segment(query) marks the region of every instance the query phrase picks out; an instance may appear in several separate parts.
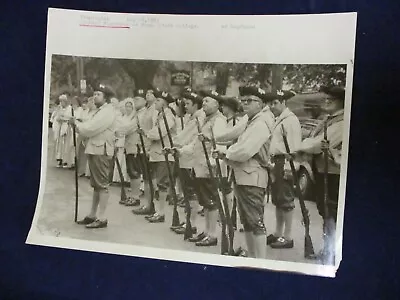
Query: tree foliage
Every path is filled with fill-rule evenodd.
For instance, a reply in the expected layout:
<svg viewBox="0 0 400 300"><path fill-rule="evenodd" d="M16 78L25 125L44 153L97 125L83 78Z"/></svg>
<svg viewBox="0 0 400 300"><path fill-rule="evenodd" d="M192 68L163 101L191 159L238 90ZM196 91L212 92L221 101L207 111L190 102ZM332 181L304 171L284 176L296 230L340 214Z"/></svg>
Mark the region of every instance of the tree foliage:
<svg viewBox="0 0 400 300"><path fill-rule="evenodd" d="M119 98L131 96L135 88L141 88L145 89L156 82L160 88L179 92L179 88L170 86L170 73L175 70L189 70L193 76L193 88L213 87L221 94L226 94L228 86L237 86L241 84L251 83L270 91L283 88L292 89L299 93L318 89L320 85L345 85L346 65L315 65L295 64L287 65L267 64L200 62L179 62L151 60L114 59L108 58L97 58L83 57L84 75L89 89L101 83L108 84L114 88ZM51 94L54 96L66 90L77 91L78 86L77 77L76 58L71 56L53 55L52 59L51 82Z"/></svg>

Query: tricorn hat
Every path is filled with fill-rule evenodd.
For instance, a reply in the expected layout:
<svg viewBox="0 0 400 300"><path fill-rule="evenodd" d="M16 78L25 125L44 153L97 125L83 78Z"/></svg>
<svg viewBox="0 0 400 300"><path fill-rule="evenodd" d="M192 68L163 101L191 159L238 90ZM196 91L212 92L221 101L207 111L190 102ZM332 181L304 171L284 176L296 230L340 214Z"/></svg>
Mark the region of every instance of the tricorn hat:
<svg viewBox="0 0 400 300"><path fill-rule="evenodd" d="M115 95L115 94L111 87L103 84L99 84L94 90L96 91L100 91L104 94L105 98L110 99Z"/></svg>
<svg viewBox="0 0 400 300"><path fill-rule="evenodd" d="M240 107L240 103L237 98L233 97L223 97L223 100L221 104L230 108L235 112L238 112Z"/></svg>
<svg viewBox="0 0 400 300"><path fill-rule="evenodd" d="M223 96L221 95L217 92L213 90L203 90L199 92L200 96L204 97L209 97L214 99L220 104L222 104L224 100Z"/></svg>
<svg viewBox="0 0 400 300"><path fill-rule="evenodd" d="M267 94L265 90L256 86L252 85L247 85L243 86L240 86L239 88L239 92L240 96L255 96L259 98L260 98L263 102L266 94Z"/></svg>

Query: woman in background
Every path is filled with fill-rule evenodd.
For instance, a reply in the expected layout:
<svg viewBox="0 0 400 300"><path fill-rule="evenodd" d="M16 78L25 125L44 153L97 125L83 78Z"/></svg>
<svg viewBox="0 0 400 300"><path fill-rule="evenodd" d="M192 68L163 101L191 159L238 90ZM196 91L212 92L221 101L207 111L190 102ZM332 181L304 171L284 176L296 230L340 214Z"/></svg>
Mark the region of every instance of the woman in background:
<svg viewBox="0 0 400 300"><path fill-rule="evenodd" d="M67 124L72 115L71 105L69 104L69 100L66 94L62 94L59 98L61 107L60 108L55 119L56 123L56 128L60 128L57 130L56 149L56 158L58 162L57 167L62 167L66 168L70 167L70 155L72 139L71 127Z"/></svg>

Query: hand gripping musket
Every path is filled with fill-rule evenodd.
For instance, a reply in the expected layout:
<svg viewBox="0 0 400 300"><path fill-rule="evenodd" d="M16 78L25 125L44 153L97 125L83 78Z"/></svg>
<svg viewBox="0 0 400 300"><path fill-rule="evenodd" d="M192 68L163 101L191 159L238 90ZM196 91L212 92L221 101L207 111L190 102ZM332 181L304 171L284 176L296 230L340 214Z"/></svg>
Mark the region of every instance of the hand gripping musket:
<svg viewBox="0 0 400 300"><path fill-rule="evenodd" d="M74 221L77 222L78 208L78 161L77 157L76 130L75 125L72 126L73 136L73 142L75 154L74 152L75 175L75 208ZM71 107L71 112L73 118L74 116L74 110L72 106Z"/></svg>
<svg viewBox="0 0 400 300"><path fill-rule="evenodd" d="M144 172L145 174L146 172L149 183L151 204L150 210L150 213L155 213L154 198L154 188L151 173L149 162L145 145L143 137L143 136L140 132L139 136L141 144L143 156L143 160ZM141 129L139 119L137 115L137 125L138 129Z"/></svg>
<svg viewBox="0 0 400 300"><path fill-rule="evenodd" d="M300 205L303 218L303 221L305 228L304 255L305 258L312 259L316 258L312 241L310 234L310 221L308 209L307 209L300 189L298 177L296 171L292 157L290 157L289 161L292 174L294 182L295 190L299 200ZM290 148L287 139L287 134L283 124L281 124L283 140L285 145L286 151L290 156L291 153Z"/></svg>
<svg viewBox="0 0 400 300"><path fill-rule="evenodd" d="M185 189L183 189L185 202L186 218L185 224L184 240L186 240L190 238L193 234L192 225L190 220L191 216L191 209L188 195L185 195ZM162 115L165 127L167 132L168 138L171 148L175 147L174 146L173 140L171 134L167 119L165 113L164 109L162 109ZM185 181L182 180L183 176L180 169L179 160L179 155L177 152L173 152L176 168L178 174L178 178L179 178L181 183ZM177 206L178 200L175 192L174 203L174 215L176 209L176 213L178 216L177 210ZM178 226L179 224L179 217L178 219Z"/></svg>
<svg viewBox="0 0 400 300"><path fill-rule="evenodd" d="M125 184L125 179L123 175L122 169L117 155L117 151L116 149L114 156L118 172L120 177L121 183L121 187L120 198L121 202L125 202L127 199L127 195L124 184Z"/></svg>
<svg viewBox="0 0 400 300"><path fill-rule="evenodd" d="M162 151L164 152L164 156L167 168L168 175L170 183L170 186L172 194L174 201L173 211L172 226L179 226L180 222L178 213L177 206L178 199L176 194L175 185L173 174L171 169L171 165L169 163L168 154L166 151ZM165 149L165 145L161 129L159 124L157 125L158 129L159 137L161 142L162 148Z"/></svg>
<svg viewBox="0 0 400 300"><path fill-rule="evenodd" d="M218 192L217 194L218 199L218 208L221 219L222 224L221 245L221 254L225 254L227 253L230 255L234 254L233 253L233 249L229 249L229 244L228 236L226 232L227 225L225 216L224 207L221 202L222 202ZM207 165L211 180L213 184L215 189L218 190L218 186L215 179L207 150L207 148L204 140L201 141L201 142ZM197 125L198 133L201 134L200 122L199 121L197 117L196 116L196 121ZM218 184L220 183L219 181Z"/></svg>

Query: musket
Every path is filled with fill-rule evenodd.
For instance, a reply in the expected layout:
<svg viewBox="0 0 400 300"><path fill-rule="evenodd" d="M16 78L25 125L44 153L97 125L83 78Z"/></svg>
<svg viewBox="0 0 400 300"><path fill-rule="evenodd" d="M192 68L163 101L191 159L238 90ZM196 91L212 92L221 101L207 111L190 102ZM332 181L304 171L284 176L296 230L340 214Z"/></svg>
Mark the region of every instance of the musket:
<svg viewBox="0 0 400 300"><path fill-rule="evenodd" d="M218 201L218 208L221 219L222 224L221 245L221 254L224 254L229 253L229 245L228 236L226 232L226 226L227 228L225 216L219 193L217 193ZM218 190L218 187L215 179L207 150L207 148L204 140L201 141L201 142L206 162L210 176L210 178L213 184L214 189ZM201 135L201 130L200 123L198 119L198 117L196 117L196 122L199 135L200 133Z"/></svg>
<svg viewBox="0 0 400 300"><path fill-rule="evenodd" d="M150 205L150 213L155 213L154 198L154 188L152 179L151 174L147 153L143 136L140 132L139 136L141 144L143 156L143 162L144 170L147 175L147 176L149 183L151 204ZM137 125L138 129L141 129L139 119L137 115Z"/></svg>
<svg viewBox="0 0 400 300"><path fill-rule="evenodd" d="M323 150L324 166L324 200L323 198L324 204L324 218L326 221L328 214L329 216L328 205L328 167L329 153L329 149L327 148ZM327 117L323 124L324 125L323 130L323 132L324 140L327 141L327 122L329 117Z"/></svg>
<svg viewBox="0 0 400 300"><path fill-rule="evenodd" d="M300 189L298 177L296 171L290 149L287 139L287 134L283 124L281 124L283 140L287 154L291 155L290 156L289 162L294 182L295 190L299 200L300 205L303 218L303 222L305 227L304 253L304 257L310 259L315 259L315 254L313 245L312 240L310 234L310 223L309 212L306 206Z"/></svg>
<svg viewBox="0 0 400 300"><path fill-rule="evenodd" d="M174 179L168 157L168 153L165 151L163 151L169 179L170 183L171 190L174 201L173 211L172 226L179 226L180 223L179 216L177 209L177 204L178 200L175 188ZM161 129L159 123L157 126L160 140L161 142L162 148L165 149L165 145Z"/></svg>
<svg viewBox="0 0 400 300"><path fill-rule="evenodd" d="M125 182L125 181L122 170L119 160L117 156L117 150L116 150L114 155L116 164L117 165L117 169L120 177L121 183L121 187L120 198L121 202L125 202L127 200L127 196L124 184Z"/></svg>
<svg viewBox="0 0 400 300"><path fill-rule="evenodd" d="M75 153L74 157L75 171L75 210L74 219L75 223L77 222L78 208L78 163L77 154L76 135L76 130L75 125L72 126L73 136L73 142ZM74 110L72 106L71 107L71 112L73 118L74 116Z"/></svg>
<svg viewBox="0 0 400 300"><path fill-rule="evenodd" d="M222 187L223 185L223 180L222 171L219 159L217 157L215 160L216 162L216 166L217 176L221 193L223 198L222 200L223 210L225 213L225 221L227 225L228 229L228 243L229 241L228 250L228 254L233 256L234 252L233 246L234 234L234 230L230 212L226 195L223 191ZM211 141L213 149L214 150L216 150L216 144L214 135L213 130L214 129L210 128L211 132Z"/></svg>
<svg viewBox="0 0 400 300"><path fill-rule="evenodd" d="M191 222L190 217L191 219L191 209L188 195L185 195L185 189L182 189L184 194L185 203L186 217L185 225L184 240L190 239L189 238L193 236L193 231ZM171 148L175 147L174 146L174 145L167 118L166 117L164 109L162 107L162 115L168 138ZM184 182L183 177L183 176L180 169L179 154L175 151L174 150L173 154L176 166L177 173L181 183ZM174 199L174 213L177 208L178 200L176 196ZM179 224L179 219L178 221L178 226Z"/></svg>
<svg viewBox="0 0 400 300"><path fill-rule="evenodd" d="M237 212L236 214L237 208L237 199L234 194L233 199L232 207L231 218L233 227L237 229ZM228 168L228 172L230 171L231 173L231 177L234 184L235 182L234 172L232 168ZM234 127L236 124L236 114L235 114L232 119L233 125ZM229 148L229 146L226 147Z"/></svg>
<svg viewBox="0 0 400 300"><path fill-rule="evenodd" d="M328 199L328 177L329 149L327 148L323 150L324 172L323 176L324 182L324 197L323 201L324 209L324 222L323 226L324 242L324 251L328 251L331 249L326 249L330 246L327 240L328 227L327 229L328 223L329 214ZM324 140L328 142L327 133L327 125L329 118L329 116L327 116L323 124L323 136Z"/></svg>

